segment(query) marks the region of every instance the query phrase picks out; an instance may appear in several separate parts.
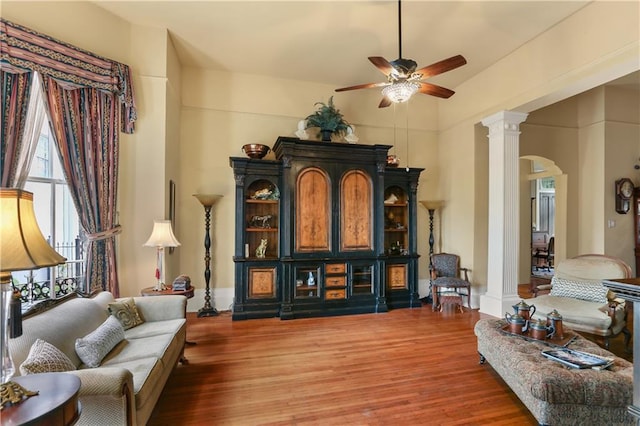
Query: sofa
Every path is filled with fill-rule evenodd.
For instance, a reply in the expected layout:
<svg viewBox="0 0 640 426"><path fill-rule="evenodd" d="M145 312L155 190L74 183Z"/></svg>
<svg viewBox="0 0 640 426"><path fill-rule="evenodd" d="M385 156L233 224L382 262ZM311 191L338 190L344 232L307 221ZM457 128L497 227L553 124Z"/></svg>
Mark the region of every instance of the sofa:
<svg viewBox="0 0 640 426"><path fill-rule="evenodd" d="M550 293L533 298L523 300L528 304L536 307L533 318L546 320L546 315L555 309L562 315L564 326L577 332L595 336L602 343L605 348L609 348L609 339L621 333L625 335L625 346L628 347L631 334L627 327L627 306L624 300L616 297L615 293L607 289L602 283L602 279L630 278L632 269L625 262L618 258L597 254L585 254L559 262L556 266L555 273L549 285L541 290L550 290Z"/></svg>
<svg viewBox="0 0 640 426"><path fill-rule="evenodd" d="M43 372L59 372L64 371L79 377L82 383L79 394L82 410L78 425L145 425L149 418L170 374L179 361L183 359L186 334L186 300L184 296L141 297L114 299L110 292L101 292L90 298L72 296L47 308L25 314L23 321L23 335L10 340L9 349L16 368L16 375Z"/></svg>
<svg viewBox="0 0 640 426"><path fill-rule="evenodd" d="M558 362L547 359L540 353L544 350L552 348L546 342L527 340L521 337L507 334L502 329L506 324L506 320L486 318L478 321L474 327L481 364L487 361L525 405L541 425L636 425L635 419L628 411L627 407L633 403L633 366L630 362L611 353L579 335L567 345L572 349L614 359L614 364L607 369L600 371L589 369L572 369Z"/></svg>

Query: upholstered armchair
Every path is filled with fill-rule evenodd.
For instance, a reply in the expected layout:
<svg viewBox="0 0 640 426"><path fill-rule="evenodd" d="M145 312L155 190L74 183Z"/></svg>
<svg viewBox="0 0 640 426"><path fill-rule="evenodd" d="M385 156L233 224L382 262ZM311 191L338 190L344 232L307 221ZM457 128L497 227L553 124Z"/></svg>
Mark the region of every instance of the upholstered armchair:
<svg viewBox="0 0 640 426"><path fill-rule="evenodd" d="M602 281L608 279L631 278L631 268L623 260L614 257L598 254L585 254L558 262L551 283L537 288L543 290L550 290L549 294L525 300L526 304L532 304L536 306L535 318L546 320L546 314L555 309L563 316L563 325L577 332L594 336L596 341L605 347L609 348L609 339L623 333L625 338L625 347L628 347L631 335L627 327L628 306L623 299L616 297L615 293L603 286Z"/></svg>
<svg viewBox="0 0 640 426"><path fill-rule="evenodd" d="M469 269L460 267L460 258L458 255L446 253L431 254L431 263L433 267L431 271L431 283L433 294L433 310L438 309L442 310L442 302L452 300L460 300L460 308L462 311L462 297L466 298L468 307L471 308L470 299L471 284L468 279L468 273Z"/></svg>

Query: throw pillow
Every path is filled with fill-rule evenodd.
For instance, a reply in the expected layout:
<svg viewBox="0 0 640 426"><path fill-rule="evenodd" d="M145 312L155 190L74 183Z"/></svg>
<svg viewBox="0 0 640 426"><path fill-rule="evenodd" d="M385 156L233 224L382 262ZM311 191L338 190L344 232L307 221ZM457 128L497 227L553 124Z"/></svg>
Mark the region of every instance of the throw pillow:
<svg viewBox="0 0 640 426"><path fill-rule="evenodd" d="M119 320L125 330L129 329L144 323L144 321L138 311L133 298L129 298L127 299L109 304L108 308L110 313Z"/></svg>
<svg viewBox="0 0 640 426"><path fill-rule="evenodd" d="M598 282L578 281L561 278L554 276L552 279L552 286L550 295L555 296L565 297L602 303L607 303L607 297L608 289Z"/></svg>
<svg viewBox="0 0 640 426"><path fill-rule="evenodd" d="M75 346L76 352L83 363L92 368L98 367L103 358L121 341L125 338L123 326L115 317L109 316L97 329L84 337L76 339Z"/></svg>
<svg viewBox="0 0 640 426"><path fill-rule="evenodd" d="M19 368L21 375L44 373L51 372L64 372L76 370L75 366L69 358L61 351L53 345L41 339L37 339L31 346L28 356Z"/></svg>

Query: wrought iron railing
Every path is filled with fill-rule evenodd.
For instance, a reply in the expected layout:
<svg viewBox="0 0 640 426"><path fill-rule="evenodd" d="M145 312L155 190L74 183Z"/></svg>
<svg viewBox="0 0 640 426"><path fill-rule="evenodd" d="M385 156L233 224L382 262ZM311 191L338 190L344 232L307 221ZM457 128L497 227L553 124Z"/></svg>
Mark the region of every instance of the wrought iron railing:
<svg viewBox="0 0 640 426"><path fill-rule="evenodd" d="M85 278L84 273L85 269L84 250L81 238L77 237L72 243L60 243L55 246L56 251L67 259L67 263L51 268L44 269L44 279L38 280L34 279L34 274L30 271L14 273L12 283L14 291L19 291L22 303L31 304L40 301L54 298L58 298L74 292L79 289L83 289ZM53 292L51 286L51 278L53 274L54 281Z"/></svg>

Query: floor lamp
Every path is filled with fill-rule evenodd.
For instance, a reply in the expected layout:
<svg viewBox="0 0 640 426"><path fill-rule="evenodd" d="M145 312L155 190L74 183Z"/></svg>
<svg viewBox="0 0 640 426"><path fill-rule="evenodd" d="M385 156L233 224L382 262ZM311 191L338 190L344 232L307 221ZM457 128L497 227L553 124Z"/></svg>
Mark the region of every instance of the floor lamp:
<svg viewBox="0 0 640 426"><path fill-rule="evenodd" d="M1 375L0 388L1 403L0 409L6 405L16 404L33 395L39 393L28 391L16 383L10 381L15 372L15 366L12 361L8 346L10 337L18 337L22 334L21 323L21 316L19 309L11 310L11 317L10 311L14 296L11 281L11 272L37 269L66 263L66 259L57 253L48 243L43 236L37 223L33 207L33 194L19 189L9 188L0 188L0 195L0 340L0 371Z"/></svg>
<svg viewBox="0 0 640 426"><path fill-rule="evenodd" d="M205 255L204 259L205 263L205 270L204 274L205 282L205 305L198 311L197 316L200 317L217 316L218 312L211 303L210 286L210 279L211 275L210 264L211 259L210 252L211 241L210 234L210 219L212 207L223 195L199 194L193 194L204 207L205 213L205 240L204 238Z"/></svg>
<svg viewBox="0 0 640 426"><path fill-rule="evenodd" d="M433 230L433 220L435 211L443 206L445 202L438 200L423 200L419 202L428 210L429 216L429 294L427 297L428 300L431 296L432 282L432 276L433 266L432 259L434 242L435 242Z"/></svg>

